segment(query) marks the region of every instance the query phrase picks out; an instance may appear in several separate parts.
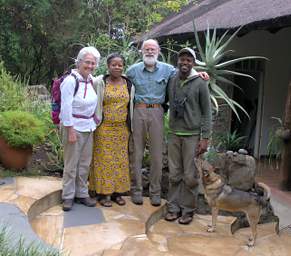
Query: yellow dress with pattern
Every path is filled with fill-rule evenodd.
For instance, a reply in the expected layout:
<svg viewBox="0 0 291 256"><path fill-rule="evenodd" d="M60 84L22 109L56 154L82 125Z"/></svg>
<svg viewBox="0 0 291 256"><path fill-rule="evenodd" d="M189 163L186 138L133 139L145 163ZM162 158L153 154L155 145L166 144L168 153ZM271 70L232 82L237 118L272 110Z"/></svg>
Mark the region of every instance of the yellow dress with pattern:
<svg viewBox="0 0 291 256"><path fill-rule="evenodd" d="M96 191L97 194L109 195L115 192L120 193L126 192L130 190L129 166L128 151L128 145L129 133L126 121L128 112L127 108L129 100L129 95L126 84L120 85L113 85L107 83L105 87L103 106L103 123L98 127L94 133L94 140L93 155L89 180L89 190Z"/></svg>

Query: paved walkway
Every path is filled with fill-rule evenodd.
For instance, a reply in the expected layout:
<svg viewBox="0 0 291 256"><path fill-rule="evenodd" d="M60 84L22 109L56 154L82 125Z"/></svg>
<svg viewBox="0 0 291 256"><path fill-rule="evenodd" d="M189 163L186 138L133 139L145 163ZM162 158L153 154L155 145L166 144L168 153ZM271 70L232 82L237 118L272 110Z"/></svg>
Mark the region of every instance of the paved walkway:
<svg viewBox="0 0 291 256"><path fill-rule="evenodd" d="M17 235L22 235L29 242L33 241L39 242L45 246L51 246L68 253L72 256L76 255L81 256L97 255L110 256L123 255L127 256L132 255L144 256L153 255L173 255L211 256L218 255L222 256L267 255L290 256L291 246L290 241L291 235L287 229L283 229L279 237L274 232L274 223L259 225L257 247L250 249L245 245L250 231L249 228L239 230L233 236L230 232L230 227L235 219L231 217L219 217L217 233L206 233L206 227L211 221L211 216L196 215L193 222L189 225L184 226L177 223L170 223L160 219L163 213L163 207L152 207L147 197L143 206L136 206L126 197L127 205L122 207L114 204L112 208L106 208L99 205L92 209L81 205L75 205L72 211L64 213L61 208L60 199L61 180L51 177L42 177L36 178L18 177L6 180L6 184L0 186L0 217L3 226L5 219L9 221L11 229ZM286 211L281 204L278 208L281 215L281 210Z"/></svg>
<svg viewBox="0 0 291 256"><path fill-rule="evenodd" d="M268 185L271 189L271 203L274 209L275 214L279 217L280 221L280 229L290 226L291 231L291 191L283 191L280 189L279 178L279 170L274 163L271 164L267 161L261 161L257 167L257 181L261 181Z"/></svg>

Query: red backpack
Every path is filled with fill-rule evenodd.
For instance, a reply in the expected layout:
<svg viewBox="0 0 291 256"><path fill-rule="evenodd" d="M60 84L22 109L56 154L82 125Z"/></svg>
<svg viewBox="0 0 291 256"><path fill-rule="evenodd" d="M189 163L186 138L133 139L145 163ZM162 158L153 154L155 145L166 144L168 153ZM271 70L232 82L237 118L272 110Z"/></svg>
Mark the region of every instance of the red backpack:
<svg viewBox="0 0 291 256"><path fill-rule="evenodd" d="M74 73L68 72L67 71L64 75L52 81L51 92L51 117L54 124L58 125L60 122L59 116L61 109L61 93L60 86L63 81L66 77L70 75L74 77L76 82L75 90L73 95L75 96L79 88L79 82L77 77Z"/></svg>

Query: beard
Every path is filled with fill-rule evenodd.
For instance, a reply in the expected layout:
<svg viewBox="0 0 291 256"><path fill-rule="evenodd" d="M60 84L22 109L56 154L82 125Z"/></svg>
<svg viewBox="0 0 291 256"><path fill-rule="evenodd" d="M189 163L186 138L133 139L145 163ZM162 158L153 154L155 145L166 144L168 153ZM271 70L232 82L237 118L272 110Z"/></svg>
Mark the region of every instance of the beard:
<svg viewBox="0 0 291 256"><path fill-rule="evenodd" d="M150 66L154 66L156 64L158 57L158 55L149 56L143 55L143 60L145 64L146 65Z"/></svg>

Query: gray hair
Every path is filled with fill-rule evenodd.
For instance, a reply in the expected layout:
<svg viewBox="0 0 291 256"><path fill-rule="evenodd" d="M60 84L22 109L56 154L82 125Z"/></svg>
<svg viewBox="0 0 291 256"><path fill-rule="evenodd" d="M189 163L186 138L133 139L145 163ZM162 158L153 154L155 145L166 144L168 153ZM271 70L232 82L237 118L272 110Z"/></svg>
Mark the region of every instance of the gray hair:
<svg viewBox="0 0 291 256"><path fill-rule="evenodd" d="M147 39L149 40L145 40L142 44L141 49L142 51L144 47L146 45L144 44L151 43L156 44L156 45L159 51L160 49L160 47L158 41L154 39Z"/></svg>
<svg viewBox="0 0 291 256"><path fill-rule="evenodd" d="M95 57L96 61L96 66L98 66L101 56L99 52L95 47L91 46L87 47L85 47L80 50L77 57L76 62L77 68L81 60L83 60L86 55L89 54L93 55Z"/></svg>

